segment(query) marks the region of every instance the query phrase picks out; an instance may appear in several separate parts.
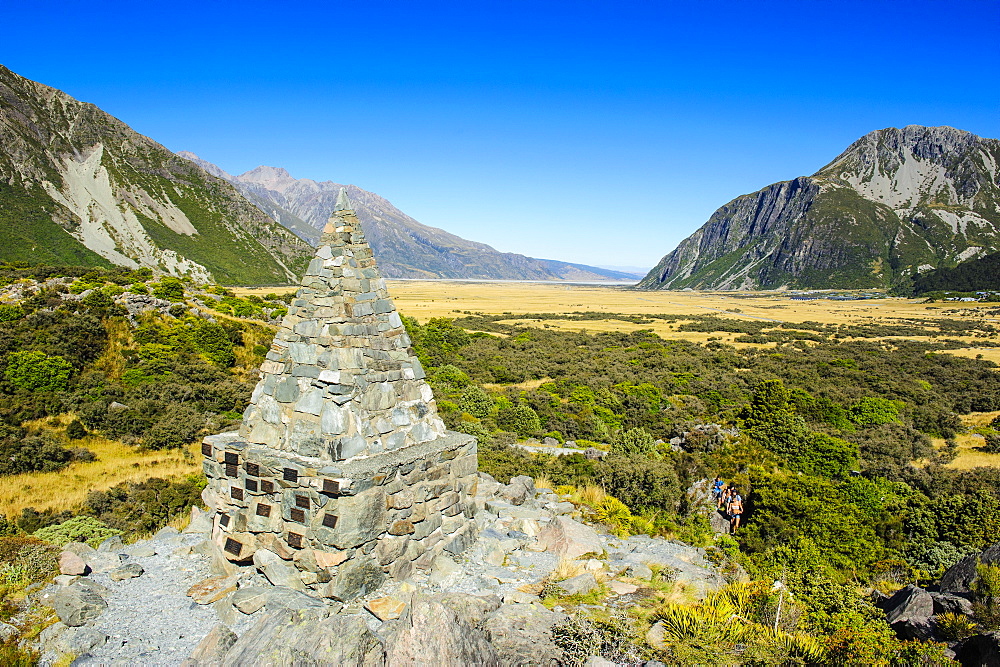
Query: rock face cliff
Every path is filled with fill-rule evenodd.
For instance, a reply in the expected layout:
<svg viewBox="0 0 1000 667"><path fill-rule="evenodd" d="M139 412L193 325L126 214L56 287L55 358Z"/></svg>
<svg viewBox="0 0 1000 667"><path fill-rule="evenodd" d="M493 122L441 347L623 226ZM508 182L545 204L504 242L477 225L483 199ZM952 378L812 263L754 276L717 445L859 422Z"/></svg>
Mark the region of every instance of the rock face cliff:
<svg viewBox="0 0 1000 667"><path fill-rule="evenodd" d="M230 284L277 284L295 281L313 253L309 246L248 202L231 184L204 171L92 105L80 102L60 91L21 77L0 65L0 260L55 264L148 267L159 272Z"/></svg>
<svg viewBox="0 0 1000 667"><path fill-rule="evenodd" d="M948 127L910 126L901 129L889 128L868 133L814 175L770 185L760 191L736 198L716 211L707 222L663 259L637 286L647 289L699 288L704 289L853 288L890 287L931 268L947 266L1000 249L1000 142Z"/></svg>
<svg viewBox="0 0 1000 667"><path fill-rule="evenodd" d="M256 206L309 243L316 244L340 190L344 188L355 206L365 234L379 260L379 269L385 278L459 278L513 280L634 280L634 276L626 273L555 260L538 259L514 253L500 252L488 245L467 240L440 229L425 225L404 213L383 197L356 186L294 178L283 168L261 166L238 176L231 175L212 163L202 159L193 153L184 151L178 154L213 174L231 182Z"/></svg>

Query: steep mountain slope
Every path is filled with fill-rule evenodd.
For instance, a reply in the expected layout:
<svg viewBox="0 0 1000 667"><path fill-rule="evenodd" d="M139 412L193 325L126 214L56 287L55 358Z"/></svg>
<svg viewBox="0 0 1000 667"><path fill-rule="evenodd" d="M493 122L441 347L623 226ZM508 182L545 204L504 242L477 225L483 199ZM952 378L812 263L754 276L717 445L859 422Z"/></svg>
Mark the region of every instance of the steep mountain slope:
<svg viewBox="0 0 1000 667"><path fill-rule="evenodd" d="M341 188L346 188L384 275L390 278L470 278L528 280L634 280L634 276L625 273L578 264L533 258L514 253L502 253L488 245L467 240L440 229L424 225L401 211L381 196L352 185L293 178L285 169L262 166L235 177L193 153L184 151L177 154L190 160L207 171L236 185L247 198L267 214L310 243L316 243Z"/></svg>
<svg viewBox="0 0 1000 667"><path fill-rule="evenodd" d="M962 262L954 267L935 269L921 274L913 280L913 294L922 294L933 291L959 291L964 292L1000 290L1000 252Z"/></svg>
<svg viewBox="0 0 1000 667"><path fill-rule="evenodd" d="M709 289L844 288L887 287L900 284L919 272L956 263L1000 248L1000 142L948 127L913 126L890 128L868 133L815 175L773 184L753 194L740 196L716 211L708 222L662 259L637 287L648 289L695 288Z"/></svg>
<svg viewBox="0 0 1000 667"><path fill-rule="evenodd" d="M56 89L25 79L0 65L0 259L59 264L145 266L157 271L232 284L273 284L294 281L312 254L310 247L245 200L228 182L211 175L90 104L82 103Z"/></svg>

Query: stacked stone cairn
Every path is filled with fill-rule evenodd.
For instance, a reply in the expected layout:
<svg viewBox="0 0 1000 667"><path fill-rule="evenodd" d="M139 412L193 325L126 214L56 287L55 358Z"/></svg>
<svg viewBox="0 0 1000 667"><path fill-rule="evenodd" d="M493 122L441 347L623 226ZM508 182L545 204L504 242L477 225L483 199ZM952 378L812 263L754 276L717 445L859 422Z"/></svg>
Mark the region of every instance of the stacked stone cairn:
<svg viewBox="0 0 1000 667"><path fill-rule="evenodd" d="M273 342L239 431L210 436L203 440L204 470L209 481L202 498L215 511L213 538L231 562L248 565L263 548L299 566L305 585L323 595L327 590L344 592L346 580L381 581L385 575L404 580L414 568L427 569L440 552L459 553L476 537L472 503L477 479L477 446L474 437L445 430L419 360L410 352L410 340L390 298L346 193L341 191L316 253Z"/></svg>

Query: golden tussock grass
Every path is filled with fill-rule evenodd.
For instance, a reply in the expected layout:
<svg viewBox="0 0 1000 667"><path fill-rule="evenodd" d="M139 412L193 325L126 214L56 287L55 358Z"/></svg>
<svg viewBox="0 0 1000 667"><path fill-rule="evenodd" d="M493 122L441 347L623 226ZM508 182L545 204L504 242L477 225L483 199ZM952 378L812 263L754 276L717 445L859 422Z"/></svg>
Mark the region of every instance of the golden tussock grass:
<svg viewBox="0 0 1000 667"><path fill-rule="evenodd" d="M585 573L585 564L580 561L561 557L557 563L556 567L549 576L549 579L553 581L562 581L579 575Z"/></svg>
<svg viewBox="0 0 1000 667"><path fill-rule="evenodd" d="M989 453L976 449L984 445L984 438L967 432L956 437L958 448L958 455L952 462L948 463L946 467L962 470L966 470L978 467L1000 467L1000 454ZM991 412L974 413L961 416L963 424L968 428L988 426L993 419L1000 415L1000 410ZM944 446L945 442L941 439L935 439L934 444L939 448Z"/></svg>
<svg viewBox="0 0 1000 667"><path fill-rule="evenodd" d="M154 477L171 479L201 471L199 443L194 443L185 450L146 451L112 440L92 435L70 443L75 447L85 447L95 454L98 460L90 462L76 462L58 471L29 473L0 477L0 514L10 517L20 514L22 509L32 507L38 510L51 509L58 511L72 509L80 505L90 491L104 490L123 482L138 482ZM30 429L55 431L47 419L26 424ZM72 416L64 416L57 421L60 425L71 420Z"/></svg>

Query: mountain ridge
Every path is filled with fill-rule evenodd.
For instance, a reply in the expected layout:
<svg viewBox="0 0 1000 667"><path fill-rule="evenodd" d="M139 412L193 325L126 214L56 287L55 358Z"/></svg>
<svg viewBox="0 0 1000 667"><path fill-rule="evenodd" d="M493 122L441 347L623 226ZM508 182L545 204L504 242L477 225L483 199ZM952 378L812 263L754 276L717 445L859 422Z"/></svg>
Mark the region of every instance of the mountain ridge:
<svg viewBox="0 0 1000 667"><path fill-rule="evenodd" d="M163 273L231 284L289 283L302 270L312 250L245 200L229 183L203 171L94 105L76 100L60 90L26 79L0 65L0 260L105 266L147 267Z"/></svg>
<svg viewBox="0 0 1000 667"><path fill-rule="evenodd" d="M634 281L636 276L623 272L558 260L547 260L499 251L486 244L468 240L438 228L425 225L405 213L381 196L353 185L304 178L296 180L285 168L262 165L236 176L189 151L180 151L178 155L197 164L207 171L231 182L256 206L308 242L315 244L342 187L347 190L383 273L387 278L451 278L517 280L611 280Z"/></svg>
<svg viewBox="0 0 1000 667"><path fill-rule="evenodd" d="M947 266L1000 249L1000 186L997 181L1000 141L953 128L913 126L887 128L866 134L814 174L772 184L756 192L735 198L718 209L706 223L665 256L637 286L641 289L697 288L702 289L860 288L896 286L925 270Z"/></svg>

